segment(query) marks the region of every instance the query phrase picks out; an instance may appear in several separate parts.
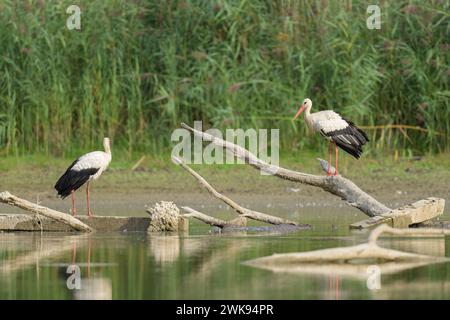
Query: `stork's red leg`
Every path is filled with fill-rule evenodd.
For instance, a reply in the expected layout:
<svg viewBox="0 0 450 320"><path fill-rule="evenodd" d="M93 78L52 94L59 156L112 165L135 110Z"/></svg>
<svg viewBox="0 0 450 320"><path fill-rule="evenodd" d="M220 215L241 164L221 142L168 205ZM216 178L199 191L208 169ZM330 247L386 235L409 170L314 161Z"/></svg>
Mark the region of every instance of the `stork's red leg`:
<svg viewBox="0 0 450 320"><path fill-rule="evenodd" d="M337 176L338 174L338 150L339 150L336 144L335 147L335 171L334 175Z"/></svg>
<svg viewBox="0 0 450 320"><path fill-rule="evenodd" d="M72 201L72 215L75 216L76 216L75 198L75 191L73 190L71 191Z"/></svg>
<svg viewBox="0 0 450 320"><path fill-rule="evenodd" d="M90 190L89 192L90 185L90 181L89 183L88 181L86 190L87 204L87 208L88 216L91 217L92 215L92 213L90 207Z"/></svg>
<svg viewBox="0 0 450 320"><path fill-rule="evenodd" d="M332 146L333 142L330 142L329 147L329 158L327 172L327 176L330 176L331 174L331 168L332 152Z"/></svg>

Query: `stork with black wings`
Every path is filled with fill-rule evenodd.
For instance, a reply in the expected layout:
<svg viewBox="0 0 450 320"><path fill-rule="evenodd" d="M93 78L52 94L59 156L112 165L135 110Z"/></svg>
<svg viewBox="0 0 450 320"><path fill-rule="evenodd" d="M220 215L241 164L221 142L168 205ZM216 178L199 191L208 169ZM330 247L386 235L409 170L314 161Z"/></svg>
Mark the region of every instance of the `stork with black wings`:
<svg viewBox="0 0 450 320"><path fill-rule="evenodd" d="M312 101L309 99L305 99L302 104L297 113L293 119L294 120L305 110L305 121L309 129L319 133L330 142L328 168L327 175L331 175L331 170L330 166L332 155L333 144L335 147L335 170L334 175L338 175L338 147L351 155L357 159L360 157L363 151L362 146L369 141L367 134L352 122L345 119L337 113L331 110L327 110L314 113L310 112L312 105Z"/></svg>
<svg viewBox="0 0 450 320"><path fill-rule="evenodd" d="M71 164L57 182L55 186L59 196L64 199L70 195L72 196L72 214L76 216L75 195L75 191L79 189L83 185L87 183L86 191L87 211L88 216L93 216L90 207L90 182L98 178L106 169L111 161L112 155L111 157L110 143L109 138L104 138L103 141L104 151L96 151L88 153L80 157Z"/></svg>

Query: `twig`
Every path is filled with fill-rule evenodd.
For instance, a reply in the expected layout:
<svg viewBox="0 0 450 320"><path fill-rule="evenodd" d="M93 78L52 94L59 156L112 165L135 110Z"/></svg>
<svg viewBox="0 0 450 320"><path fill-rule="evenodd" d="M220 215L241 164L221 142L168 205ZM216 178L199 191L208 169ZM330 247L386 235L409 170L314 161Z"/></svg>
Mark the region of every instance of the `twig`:
<svg viewBox="0 0 450 320"><path fill-rule="evenodd" d="M145 155L143 155L135 164L131 169L131 171L135 171L141 164L145 159Z"/></svg>
<svg viewBox="0 0 450 320"><path fill-rule="evenodd" d="M431 134L446 136L446 134L445 133L416 126L400 124L391 124L389 125L384 125L364 126L358 126L362 129L372 130L385 129L406 129L424 132L427 133L433 133Z"/></svg>

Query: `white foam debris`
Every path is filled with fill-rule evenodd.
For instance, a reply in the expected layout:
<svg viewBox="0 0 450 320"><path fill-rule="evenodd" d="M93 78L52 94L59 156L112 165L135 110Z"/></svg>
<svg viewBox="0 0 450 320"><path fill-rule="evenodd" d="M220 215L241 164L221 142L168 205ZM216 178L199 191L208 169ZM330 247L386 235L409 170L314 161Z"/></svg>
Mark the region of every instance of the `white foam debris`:
<svg viewBox="0 0 450 320"><path fill-rule="evenodd" d="M177 231L179 225L180 211L178 207L172 202L168 201L160 201L150 208L146 210L151 216L151 222L149 227L149 231Z"/></svg>

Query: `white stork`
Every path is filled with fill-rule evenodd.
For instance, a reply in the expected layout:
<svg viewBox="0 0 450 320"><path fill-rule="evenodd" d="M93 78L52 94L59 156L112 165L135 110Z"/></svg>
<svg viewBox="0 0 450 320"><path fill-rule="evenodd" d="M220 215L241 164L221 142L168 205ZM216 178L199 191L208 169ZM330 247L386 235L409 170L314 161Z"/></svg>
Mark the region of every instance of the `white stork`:
<svg viewBox="0 0 450 320"><path fill-rule="evenodd" d="M329 153L329 158L327 176L331 175L331 171L330 166L332 154L332 145L335 144L335 171L334 175L338 175L338 147L339 147L357 159L359 158L363 151L361 147L369 141L367 134L356 126L353 122L346 120L337 113L331 110L327 110L314 113L310 113L312 105L312 101L308 98L303 101L301 106L292 121L294 121L305 109L305 121L310 130L318 132L330 142Z"/></svg>
<svg viewBox="0 0 450 320"><path fill-rule="evenodd" d="M75 191L87 182L86 192L88 216L93 216L90 207L89 189L91 181L97 179L107 168L112 159L110 147L110 139L105 137L103 140L104 151L96 151L88 153L80 157L71 164L63 175L60 177L55 186L59 196L63 199L72 194L72 214L76 216L75 197Z"/></svg>

